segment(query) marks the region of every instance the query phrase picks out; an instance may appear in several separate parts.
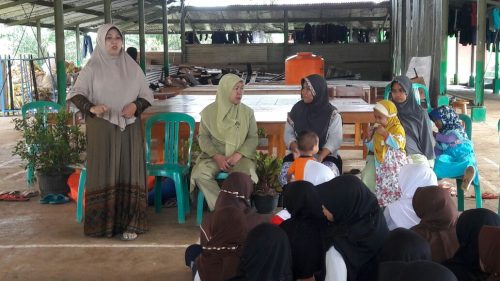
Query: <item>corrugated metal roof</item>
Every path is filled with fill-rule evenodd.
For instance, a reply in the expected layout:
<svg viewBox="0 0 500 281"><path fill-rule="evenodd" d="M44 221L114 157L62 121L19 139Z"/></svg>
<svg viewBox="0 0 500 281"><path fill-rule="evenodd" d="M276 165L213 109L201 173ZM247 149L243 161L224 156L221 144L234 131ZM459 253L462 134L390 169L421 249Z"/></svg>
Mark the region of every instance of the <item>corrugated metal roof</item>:
<svg viewBox="0 0 500 281"><path fill-rule="evenodd" d="M279 5L234 5L222 7L204 7L186 6L187 13L186 30L189 31L193 29L200 32L207 32L221 29L239 31L263 30L267 32L279 32L283 30L284 22L284 10L287 9L290 30L301 28L307 23L340 23L352 27L358 27L375 28L389 25L388 19L390 7L390 2L386 1L379 3L345 1L341 0L336 3L326 3ZM53 0L0 0L0 23L11 25L35 25L38 19L42 26L51 28L54 24L54 17ZM74 29L78 23L81 31L93 31L104 22L103 15L103 0L63 0L65 13L64 20L65 28ZM114 0L112 4L113 22L119 26L125 28L127 32L138 32L137 0ZM146 33L161 33L162 27L161 0L145 0ZM180 8L177 2L169 5L169 31L174 32L180 32Z"/></svg>

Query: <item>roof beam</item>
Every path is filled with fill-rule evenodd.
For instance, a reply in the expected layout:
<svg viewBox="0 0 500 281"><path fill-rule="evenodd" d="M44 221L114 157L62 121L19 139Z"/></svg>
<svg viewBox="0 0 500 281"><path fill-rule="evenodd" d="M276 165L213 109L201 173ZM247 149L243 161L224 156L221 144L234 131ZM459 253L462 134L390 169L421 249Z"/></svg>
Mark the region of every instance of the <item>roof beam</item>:
<svg viewBox="0 0 500 281"><path fill-rule="evenodd" d="M80 13L98 16L100 16L104 18L104 13L102 12L89 9L82 9L78 11ZM38 0L32 3L42 6L49 7L53 8L54 6L52 2L49 2L41 0ZM68 9L76 8L75 7L75 6L64 4L63 7L64 11ZM128 20L128 18L122 16L117 15L115 16L117 19L124 20Z"/></svg>
<svg viewBox="0 0 500 281"><path fill-rule="evenodd" d="M22 25L31 21L31 22L35 22L38 20L45 19L43 18L53 17L55 13L53 12L26 19L20 20L19 20L9 24L9 26L18 25ZM85 9L103 4L103 0L97 0L99 1L92 2L84 5L78 6L73 6L72 8L66 9L65 8L64 13L75 12L77 12Z"/></svg>
<svg viewBox="0 0 500 281"><path fill-rule="evenodd" d="M320 18L289 18L288 22L296 23L309 22L347 22L358 21L362 22L371 21L383 21L386 19L386 15L382 17L342 17ZM259 23L284 23L284 19L206 19L202 20L196 19L191 20L191 24L241 24L248 23L246 24ZM179 20L169 20L169 23L175 24L179 24ZM161 22L154 21L149 23L157 24Z"/></svg>
<svg viewBox="0 0 500 281"><path fill-rule="evenodd" d="M19 5L32 2L34 2L37 0L19 0L17 1L12 1L12 2L1 5L0 6L0 10L5 9Z"/></svg>
<svg viewBox="0 0 500 281"><path fill-rule="evenodd" d="M56 27L52 24L47 24L41 23L40 26L41 27L46 28L53 29ZM13 22L12 20L0 19L0 23L2 23L8 25L8 24ZM30 23L26 23L25 26L34 27L36 27L36 22L28 22ZM66 30L70 30L75 31L76 29L76 27L65 26L64 29ZM80 28L80 31L83 32L90 32L93 31L87 28Z"/></svg>
<svg viewBox="0 0 500 281"><path fill-rule="evenodd" d="M199 12L218 11L282 11L286 9L290 11L297 10L314 10L337 9L360 9L383 8L391 8L390 3L388 0L387 2L375 3L347 3L343 4L339 3L335 4L336 3L315 4L307 5L237 5L222 7L205 7L187 6L186 8L188 12L193 11Z"/></svg>

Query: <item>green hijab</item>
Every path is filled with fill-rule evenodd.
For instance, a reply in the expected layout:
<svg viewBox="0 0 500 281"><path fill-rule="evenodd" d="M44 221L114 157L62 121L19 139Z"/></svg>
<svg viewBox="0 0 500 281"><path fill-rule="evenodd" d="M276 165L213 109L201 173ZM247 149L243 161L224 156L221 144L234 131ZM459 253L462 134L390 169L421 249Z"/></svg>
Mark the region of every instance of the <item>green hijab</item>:
<svg viewBox="0 0 500 281"><path fill-rule="evenodd" d="M212 137L225 144L225 156L231 156L244 142L248 133L251 114L251 109L242 103L235 105L229 100L234 87L238 82L244 82L239 76L232 74L226 74L221 79L218 86L215 101L202 110L201 115L201 120L211 133Z"/></svg>

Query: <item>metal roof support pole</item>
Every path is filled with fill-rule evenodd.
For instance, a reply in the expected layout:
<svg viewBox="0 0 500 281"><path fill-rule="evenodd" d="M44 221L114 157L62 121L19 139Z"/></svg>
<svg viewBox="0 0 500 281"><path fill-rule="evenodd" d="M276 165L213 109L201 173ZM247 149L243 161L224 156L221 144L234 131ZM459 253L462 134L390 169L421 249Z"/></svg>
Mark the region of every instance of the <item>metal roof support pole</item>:
<svg viewBox="0 0 500 281"><path fill-rule="evenodd" d="M183 0L181 0L181 19L180 23L181 47L181 63L185 63L186 61L187 56L186 51L186 47L185 38L186 40L185 31L185 24L186 14L185 1Z"/></svg>
<svg viewBox="0 0 500 281"><path fill-rule="evenodd" d="M286 8L284 11L284 36L283 61L287 60L289 48L288 44L289 32L289 24L288 11Z"/></svg>
<svg viewBox="0 0 500 281"><path fill-rule="evenodd" d="M139 25L139 35L140 55L140 65L144 73L146 72L146 66L145 35L145 25L144 4L144 0L138 0Z"/></svg>
<svg viewBox="0 0 500 281"><path fill-rule="evenodd" d="M476 60L476 73L475 94L474 106L471 110L472 120L475 121L486 121L486 108L484 105L484 82L485 60L485 52L486 30L486 13L487 5L486 0L477 0L477 37Z"/></svg>
<svg viewBox="0 0 500 281"><path fill-rule="evenodd" d="M445 105L449 105L449 99L447 95L446 96L448 82L447 77L447 73L448 41L448 28L449 6L449 0L442 0L441 7L441 35L442 41L441 52L440 71L440 75L439 79L440 83L439 91L439 95L437 99L437 106Z"/></svg>
<svg viewBox="0 0 500 281"><path fill-rule="evenodd" d="M455 69L454 80L453 84L456 85L458 85L458 76L459 68L458 64L459 54L459 41L460 31L457 31L455 38L456 39L455 44L455 48L456 52L455 53Z"/></svg>
<svg viewBox="0 0 500 281"><path fill-rule="evenodd" d="M112 23L111 5L111 0L104 0L104 19L105 23Z"/></svg>
<svg viewBox="0 0 500 281"><path fill-rule="evenodd" d="M66 83L65 60L65 53L64 30L64 21L63 0L54 0L54 14L55 24L56 58L57 86L58 94L58 103L62 105L66 105Z"/></svg>
<svg viewBox="0 0 500 281"><path fill-rule="evenodd" d="M81 65L81 55L80 38L80 30L79 25L76 25L75 29L76 43L76 49L77 67L80 67Z"/></svg>
<svg viewBox="0 0 500 281"><path fill-rule="evenodd" d="M164 50L163 58L164 56L163 64L164 78L166 81L166 79L169 75L169 58L168 53L169 55L168 40L168 13L167 0L163 0L162 3L163 26L163 52Z"/></svg>
<svg viewBox="0 0 500 281"><path fill-rule="evenodd" d="M42 42L41 37L41 21L39 20L38 19L36 23L37 35L37 44L38 56L39 58L43 57L43 54L41 42Z"/></svg>

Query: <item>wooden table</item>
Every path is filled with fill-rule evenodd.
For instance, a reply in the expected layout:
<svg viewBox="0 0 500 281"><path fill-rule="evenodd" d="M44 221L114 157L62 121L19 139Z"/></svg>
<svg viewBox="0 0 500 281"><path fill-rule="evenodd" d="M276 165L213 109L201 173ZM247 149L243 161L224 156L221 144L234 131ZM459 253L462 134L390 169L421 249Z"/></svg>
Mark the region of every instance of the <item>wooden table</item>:
<svg viewBox="0 0 500 281"><path fill-rule="evenodd" d="M285 156L286 149L283 135L287 114L295 103L300 100L300 95L288 95L284 94L274 95L265 94L267 95L250 95L244 96L242 102L252 108L259 128L264 128L268 136L269 141L268 152L281 158ZM333 99L331 103L338 108L343 120L343 124L355 124L354 145L342 146L343 149L349 149L364 150L363 157L366 153L362 141L367 135L368 124L374 122L373 111L373 105L368 104L360 98ZM143 119L145 119L153 114L167 112L180 112L188 114L192 116L198 124L200 120L200 111L216 99L214 95L179 95L166 100L155 100L154 104L143 113Z"/></svg>

